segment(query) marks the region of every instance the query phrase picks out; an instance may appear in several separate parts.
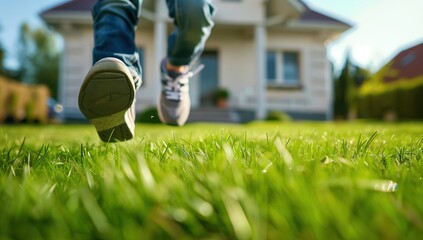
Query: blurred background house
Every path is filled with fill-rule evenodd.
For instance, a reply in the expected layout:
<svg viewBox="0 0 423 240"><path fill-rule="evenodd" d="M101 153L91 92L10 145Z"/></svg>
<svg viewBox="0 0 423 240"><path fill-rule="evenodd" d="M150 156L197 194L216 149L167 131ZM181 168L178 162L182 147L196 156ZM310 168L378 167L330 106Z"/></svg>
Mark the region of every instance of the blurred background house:
<svg viewBox="0 0 423 240"><path fill-rule="evenodd" d="M423 42L404 50L395 56L385 65L363 83L359 90L357 100L357 105L358 117L364 118L383 119L387 121L404 120L410 120L423 119Z"/></svg>
<svg viewBox="0 0 423 240"><path fill-rule="evenodd" d="M225 121L242 122L254 119L264 119L270 111L284 111L295 119L303 119L328 120L333 118L332 103L334 99L331 66L327 56L326 44L350 28L348 24L313 10L299 0L246 0L240 1L214 0L218 11L215 19L216 25L200 61L207 66L197 78L190 83L191 98L193 110L189 121ZM93 33L90 9L97 0L72 0L48 9L42 13L43 20L63 36L64 44L64 51L59 80L59 101L63 104L64 110L63 117L68 120L84 119L78 108L77 98L80 86L92 63ZM144 0L141 19L137 30L136 43L142 59L144 83L137 95L137 111L139 112L155 106L160 87L158 64L165 55L167 34L172 30L172 24L167 15L167 9L163 0ZM218 94L226 97L228 101L224 110L216 107L215 98Z"/></svg>

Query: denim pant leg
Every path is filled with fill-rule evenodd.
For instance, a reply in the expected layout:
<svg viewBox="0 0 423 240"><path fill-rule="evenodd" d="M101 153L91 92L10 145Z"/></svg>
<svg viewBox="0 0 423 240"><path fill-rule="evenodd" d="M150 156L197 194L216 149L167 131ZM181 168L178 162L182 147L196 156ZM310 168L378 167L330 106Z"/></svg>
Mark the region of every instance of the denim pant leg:
<svg viewBox="0 0 423 240"><path fill-rule="evenodd" d="M173 19L175 25L175 29L169 37L168 40L168 46L167 55L169 62L173 65L181 66L182 65L188 65L203 52L205 43L211 32L211 30L214 25L213 18L215 9L211 2L213 0L166 0L169 11L169 17Z"/></svg>
<svg viewBox="0 0 423 240"><path fill-rule="evenodd" d="M130 68L136 71L139 77L141 74L141 68L135 42L135 32L138 21L140 15L142 0L98 0L92 9L92 14L94 22L94 38L93 61L94 63L105 57L114 57L121 60ZM134 83L138 85L142 83Z"/></svg>

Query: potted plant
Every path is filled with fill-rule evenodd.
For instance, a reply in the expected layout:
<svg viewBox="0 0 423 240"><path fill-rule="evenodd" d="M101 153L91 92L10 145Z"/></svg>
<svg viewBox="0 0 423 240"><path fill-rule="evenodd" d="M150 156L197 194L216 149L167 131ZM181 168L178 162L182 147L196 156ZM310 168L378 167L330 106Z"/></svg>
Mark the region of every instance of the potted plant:
<svg viewBox="0 0 423 240"><path fill-rule="evenodd" d="M217 106L220 108L226 108L228 104L228 101L230 94L228 90L224 88L219 88L215 90L215 95L214 97L216 106Z"/></svg>

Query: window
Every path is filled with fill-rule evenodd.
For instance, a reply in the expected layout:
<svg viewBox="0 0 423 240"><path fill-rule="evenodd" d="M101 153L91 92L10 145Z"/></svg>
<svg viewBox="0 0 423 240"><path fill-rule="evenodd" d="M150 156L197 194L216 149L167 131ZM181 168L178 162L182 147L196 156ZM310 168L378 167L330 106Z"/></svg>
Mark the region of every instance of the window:
<svg viewBox="0 0 423 240"><path fill-rule="evenodd" d="M298 85L299 83L299 61L298 53L296 52L284 52L283 55L283 69L284 83L290 85Z"/></svg>
<svg viewBox="0 0 423 240"><path fill-rule="evenodd" d="M276 52L268 52L267 55L267 78L269 83L275 83L277 78L276 65L277 65Z"/></svg>
<svg viewBox="0 0 423 240"><path fill-rule="evenodd" d="M299 87L301 82L300 81L300 56L299 52L293 51L268 51L266 58L267 70L266 68L267 76L267 80L268 86L293 87Z"/></svg>
<svg viewBox="0 0 423 240"><path fill-rule="evenodd" d="M400 60L401 66L403 66L403 67L409 64L415 60L417 56L416 52L412 52L408 54Z"/></svg>

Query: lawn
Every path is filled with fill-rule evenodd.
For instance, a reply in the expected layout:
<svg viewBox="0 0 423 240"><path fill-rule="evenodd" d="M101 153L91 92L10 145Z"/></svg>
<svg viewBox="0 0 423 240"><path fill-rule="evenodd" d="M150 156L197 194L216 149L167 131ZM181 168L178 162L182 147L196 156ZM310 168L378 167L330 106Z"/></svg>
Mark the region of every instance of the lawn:
<svg viewBox="0 0 423 240"><path fill-rule="evenodd" d="M114 144L101 143L91 125L50 125L42 126L20 125L0 125L0 239L423 239L423 123L323 123L304 122L300 123L253 123L245 125L191 124L180 128L157 125L137 125L136 138L129 142Z"/></svg>

